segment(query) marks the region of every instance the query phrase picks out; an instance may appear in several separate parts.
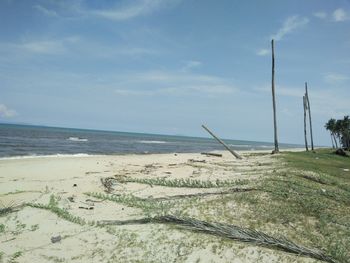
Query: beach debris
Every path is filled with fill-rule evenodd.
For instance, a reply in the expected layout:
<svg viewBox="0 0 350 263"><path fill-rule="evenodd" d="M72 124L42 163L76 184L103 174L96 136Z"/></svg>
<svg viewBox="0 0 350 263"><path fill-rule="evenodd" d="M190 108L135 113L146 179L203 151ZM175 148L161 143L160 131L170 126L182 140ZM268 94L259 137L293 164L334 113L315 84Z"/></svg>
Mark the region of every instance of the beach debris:
<svg viewBox="0 0 350 263"><path fill-rule="evenodd" d="M51 242L54 243L60 242L62 239L63 238L59 235L57 236L52 236L51 238Z"/></svg>
<svg viewBox="0 0 350 263"><path fill-rule="evenodd" d="M88 202L99 203L104 201L102 200L95 200L91 199L87 199L84 201Z"/></svg>
<svg viewBox="0 0 350 263"><path fill-rule="evenodd" d="M178 164L173 163L171 164L167 165L169 166L176 166Z"/></svg>
<svg viewBox="0 0 350 263"><path fill-rule="evenodd" d="M344 169L342 170L348 172L350 170L348 169Z"/></svg>
<svg viewBox="0 0 350 263"><path fill-rule="evenodd" d="M233 150L220 139L215 135L204 125L202 125L203 128L221 144L233 155L238 159L242 159L242 157L237 153Z"/></svg>
<svg viewBox="0 0 350 263"><path fill-rule="evenodd" d="M109 177L105 178L100 178L100 180L105 189L105 192L110 193L114 190L113 187L113 186L116 182L116 179L112 177Z"/></svg>
<svg viewBox="0 0 350 263"><path fill-rule="evenodd" d="M163 173L167 174L173 174L171 172L167 171Z"/></svg>
<svg viewBox="0 0 350 263"><path fill-rule="evenodd" d="M73 183L73 187L77 187L77 186L76 182L74 185Z"/></svg>
<svg viewBox="0 0 350 263"><path fill-rule="evenodd" d="M93 207L86 207L80 206L77 208L82 209L88 210L92 210L95 208Z"/></svg>
<svg viewBox="0 0 350 263"><path fill-rule="evenodd" d="M224 155L216 153L203 152L200 154L208 156L221 157Z"/></svg>
<svg viewBox="0 0 350 263"><path fill-rule="evenodd" d="M188 159L189 162L193 162L206 163L206 160L198 160L192 159Z"/></svg>
<svg viewBox="0 0 350 263"><path fill-rule="evenodd" d="M317 249L305 247L297 244L283 237L279 238L274 237L253 229L245 228L233 225L215 222L208 222L199 220L192 218L181 218L170 215L165 215L165 216L126 220L125 221L111 220L106 220L98 221L97 225L128 225L156 223L173 225L182 229L226 238L247 243L251 243L256 245L287 252L308 257L313 258L332 263L336 262L331 256L327 255L322 251Z"/></svg>
<svg viewBox="0 0 350 263"><path fill-rule="evenodd" d="M70 202L75 202L74 197L75 196L71 196L67 198Z"/></svg>
<svg viewBox="0 0 350 263"><path fill-rule="evenodd" d="M102 172L94 171L89 171L85 172L86 175L93 174L97 174Z"/></svg>
<svg viewBox="0 0 350 263"><path fill-rule="evenodd" d="M16 205L14 201L12 201L7 204L4 204L0 199L0 216L2 216L6 215L10 213L19 211L19 208L24 205Z"/></svg>

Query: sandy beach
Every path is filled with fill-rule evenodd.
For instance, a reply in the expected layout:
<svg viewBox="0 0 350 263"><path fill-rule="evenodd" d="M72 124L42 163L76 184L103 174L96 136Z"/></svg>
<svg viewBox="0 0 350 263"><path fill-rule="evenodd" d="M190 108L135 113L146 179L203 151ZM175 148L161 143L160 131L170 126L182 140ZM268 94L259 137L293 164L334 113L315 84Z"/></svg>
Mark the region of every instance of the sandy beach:
<svg viewBox="0 0 350 263"><path fill-rule="evenodd" d="M253 245L195 232L180 230L170 226L159 224L112 226L98 226L88 223L80 225L79 220L96 223L105 220L128 220L145 218L147 211L142 206L126 201L117 203L110 200L102 200L95 198L97 194L113 196L131 196L140 200L170 198L179 198L164 209L168 213L175 213L179 210L186 215L202 220L211 215L222 221L245 227L250 227L241 215L246 206L230 201L230 207L220 207L220 195L211 195L195 198L196 202L189 198L181 198L182 195L193 195L201 193L210 193L231 187L252 188L261 177L271 173L280 165L273 155L254 152L243 152L243 160L237 160L229 152L219 152L223 157L208 156L198 153L102 156L76 156L0 159L0 195L2 205L12 205L18 210L0 218L0 222L4 227L0 237L1 257L4 262L283 262L314 262L310 259L298 257L287 253ZM79 218L76 223L46 209L21 205L25 203L46 205L53 201L56 202L56 206ZM223 187L166 186L158 184L168 180L181 184L184 179L190 179L194 182L210 182L217 184L222 183ZM207 209L203 214L202 200L217 202L214 210ZM59 242L51 241L52 237L58 237ZM150 207L150 214L157 210Z"/></svg>

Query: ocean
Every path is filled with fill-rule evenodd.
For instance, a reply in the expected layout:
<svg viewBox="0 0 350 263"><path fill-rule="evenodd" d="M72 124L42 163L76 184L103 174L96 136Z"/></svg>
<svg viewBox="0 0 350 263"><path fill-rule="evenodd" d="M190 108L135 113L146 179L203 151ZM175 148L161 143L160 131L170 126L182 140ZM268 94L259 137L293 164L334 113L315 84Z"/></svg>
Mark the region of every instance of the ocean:
<svg viewBox="0 0 350 263"><path fill-rule="evenodd" d="M109 155L116 154L129 154L172 153L199 152L217 150L224 150L223 146L219 144L215 139L206 138L149 134L109 131L90 130L37 126L6 124L0 124L0 158L13 157L38 156L57 155L82 155L105 154ZM273 143L235 140L223 140L235 150L266 150L273 149ZM298 148L302 145L284 144L280 144L280 148Z"/></svg>

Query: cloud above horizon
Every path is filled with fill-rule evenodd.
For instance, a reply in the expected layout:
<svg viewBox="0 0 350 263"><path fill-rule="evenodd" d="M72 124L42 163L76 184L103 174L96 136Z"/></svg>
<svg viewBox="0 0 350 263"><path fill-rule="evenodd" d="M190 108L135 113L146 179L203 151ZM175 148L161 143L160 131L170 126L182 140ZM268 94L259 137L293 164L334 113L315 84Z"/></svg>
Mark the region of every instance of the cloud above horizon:
<svg viewBox="0 0 350 263"><path fill-rule="evenodd" d="M150 95L174 95L183 96L192 95L217 96L231 94L236 92L239 90L229 80L211 75L196 74L180 71L150 71L146 72L134 73L130 76L120 76L119 81L118 88L113 91L119 95L131 96ZM139 87L141 83L149 88L140 89Z"/></svg>
<svg viewBox="0 0 350 263"><path fill-rule="evenodd" d="M337 73L328 73L324 75L324 79L327 83L335 85L334 84L342 83L350 79L349 78L349 77L345 75Z"/></svg>
<svg viewBox="0 0 350 263"><path fill-rule="evenodd" d="M270 50L265 48L263 48L258 50L257 49L256 54L259 56L265 56L269 54L270 54Z"/></svg>
<svg viewBox="0 0 350 263"><path fill-rule="evenodd" d="M6 118L10 118L15 116L18 115L16 111L7 107L6 105L2 104L0 104L0 117Z"/></svg>
<svg viewBox="0 0 350 263"><path fill-rule="evenodd" d="M309 19L305 17L301 17L297 15L295 15L287 18L284 22L281 28L274 34L270 37L276 41L280 41L281 40L287 35L298 29L303 27L307 24L309 23Z"/></svg>
<svg viewBox="0 0 350 263"><path fill-rule="evenodd" d="M179 3L182 0L134 0L132 1L121 1L114 5L108 8L100 9L96 9L92 10L86 7L85 1L81 1L77 2L72 5L70 1L65 1L57 3L51 3L51 8L39 4L32 6L37 10L43 14L50 17L78 17L89 18L98 17L111 20L120 21L127 20L138 17L143 16L149 15L159 10L171 7ZM52 6L55 6L57 10L54 10Z"/></svg>
<svg viewBox="0 0 350 263"><path fill-rule="evenodd" d="M340 8L339 8L335 10L332 15L334 21L337 22L342 22L348 20L349 18L348 14L346 13L344 9Z"/></svg>
<svg viewBox="0 0 350 263"><path fill-rule="evenodd" d="M325 19L329 16L328 15L327 13L323 11L321 11L313 13L313 17L314 16L321 19Z"/></svg>

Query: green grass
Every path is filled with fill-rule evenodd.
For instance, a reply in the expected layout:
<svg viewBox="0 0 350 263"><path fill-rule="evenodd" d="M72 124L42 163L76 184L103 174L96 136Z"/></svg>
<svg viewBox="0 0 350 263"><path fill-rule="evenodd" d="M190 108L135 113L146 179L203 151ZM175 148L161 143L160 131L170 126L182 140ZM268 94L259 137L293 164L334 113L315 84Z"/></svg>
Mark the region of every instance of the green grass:
<svg viewBox="0 0 350 263"><path fill-rule="evenodd" d="M350 254L350 173L343 170L350 169L350 159L332 154L329 150L319 150L315 153L309 152L293 152L280 154L277 158L284 162L287 170L281 171L277 171L272 175L264 179L261 183L261 187L269 191L264 195L264 199L257 195L256 198L242 198L241 202L248 203L254 208L249 215L251 219L257 218L259 219L254 221L257 227L263 227L271 223L282 226L295 226L295 229L291 229L289 234L304 243L321 248L340 262L349 262Z"/></svg>
<svg viewBox="0 0 350 263"><path fill-rule="evenodd" d="M210 222L219 222L231 224L238 224L245 227L262 231L268 234L285 237L299 244L320 249L340 262L349 262L350 256L350 172L343 171L350 168L350 159L334 155L328 150L322 150L315 153L296 152L284 153L275 156L280 162L269 164L274 172L265 174L256 183L258 188L265 191L234 194L209 198L205 198L183 202L180 207L187 216L192 216Z"/></svg>

